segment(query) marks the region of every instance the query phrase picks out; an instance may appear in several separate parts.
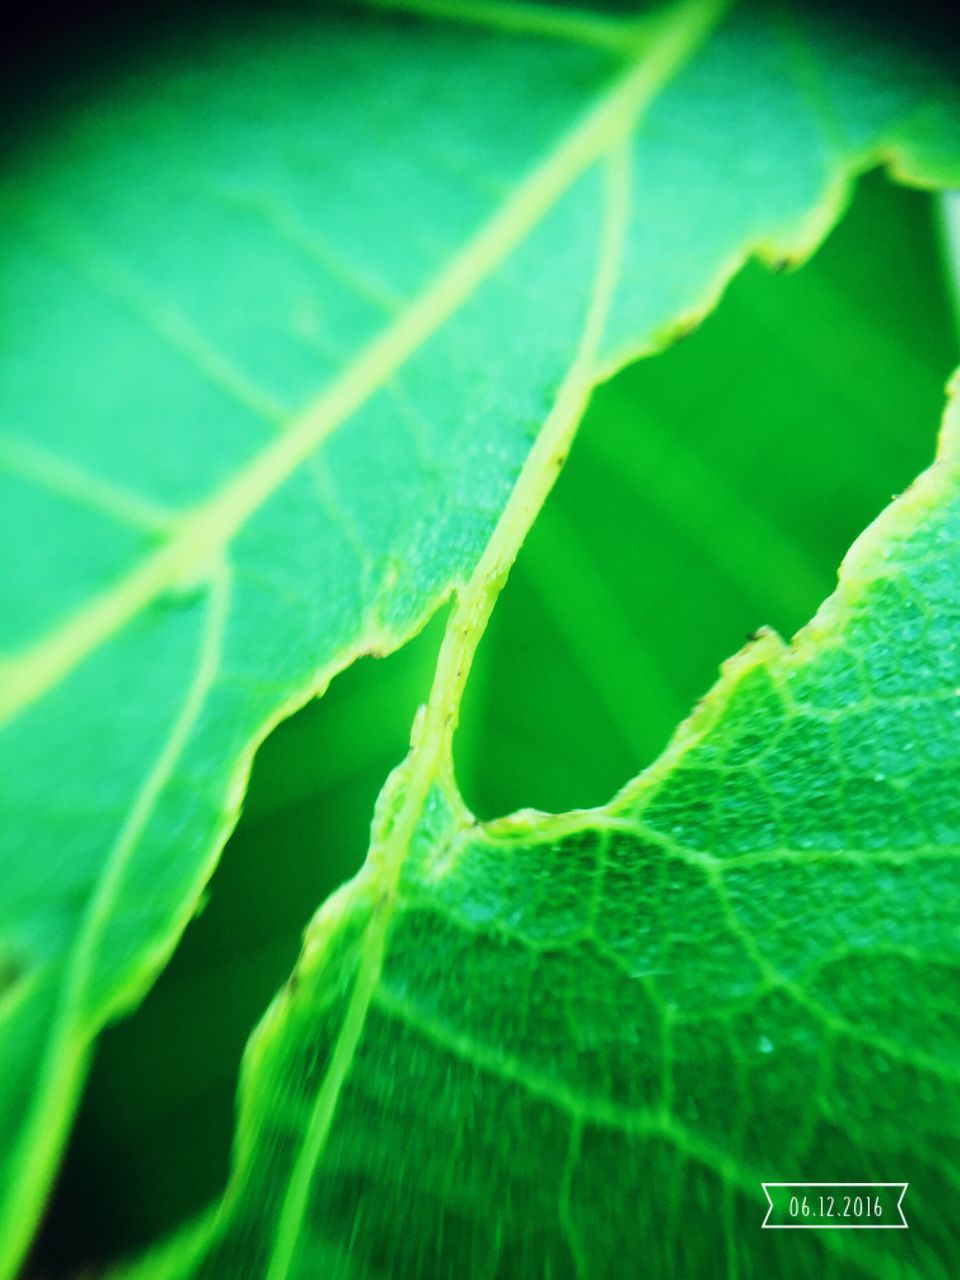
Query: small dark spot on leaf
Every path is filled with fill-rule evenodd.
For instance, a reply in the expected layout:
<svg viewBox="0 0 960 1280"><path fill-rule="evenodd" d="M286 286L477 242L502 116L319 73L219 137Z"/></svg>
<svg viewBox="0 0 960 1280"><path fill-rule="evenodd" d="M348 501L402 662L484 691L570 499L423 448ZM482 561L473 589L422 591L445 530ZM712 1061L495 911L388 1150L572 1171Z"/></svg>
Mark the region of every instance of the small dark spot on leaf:
<svg viewBox="0 0 960 1280"><path fill-rule="evenodd" d="M25 976L26 972L25 967L10 955L0 956L0 998L19 983Z"/></svg>
<svg viewBox="0 0 960 1280"><path fill-rule="evenodd" d="M691 335L699 326L700 320L693 318L689 318L679 322L677 325L667 331L666 340L666 345L676 345Z"/></svg>
<svg viewBox="0 0 960 1280"><path fill-rule="evenodd" d="M206 598L208 588L206 583L200 582L180 588L170 588L158 596L156 600L156 607L166 611L185 611L195 607Z"/></svg>

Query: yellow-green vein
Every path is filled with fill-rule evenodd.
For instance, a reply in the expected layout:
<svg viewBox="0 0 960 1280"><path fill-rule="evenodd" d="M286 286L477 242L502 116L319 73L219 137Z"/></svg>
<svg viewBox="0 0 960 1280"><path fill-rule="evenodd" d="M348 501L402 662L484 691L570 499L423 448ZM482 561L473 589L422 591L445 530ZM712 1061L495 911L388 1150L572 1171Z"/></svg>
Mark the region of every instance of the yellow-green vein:
<svg viewBox="0 0 960 1280"><path fill-rule="evenodd" d="M17 1256L34 1223L31 1207L41 1200L81 1083L83 1059L92 1026L101 1025L103 1009L82 1009L97 958L97 949L105 924L110 920L118 889L156 805L190 739L218 671L229 604L230 576L225 564L212 576L195 670L186 687L183 701L152 767L132 799L127 815L107 856L106 867L89 902L70 949L60 965L64 976L47 1026L44 1051L38 1064L31 1105L21 1127L17 1155L12 1164L20 1171L6 1203L6 1220L0 1219L0 1238L5 1256Z"/></svg>
<svg viewBox="0 0 960 1280"><path fill-rule="evenodd" d="M314 1177L363 1028L378 983L402 865L428 793L437 778L452 778L451 745L463 690L474 653L503 582L564 461L591 390L594 365L620 263L629 202L628 153L619 148L608 163L607 210L603 222L597 269L579 350L486 549L468 583L459 592L442 643L431 694L415 734L410 756L388 785L403 789L399 808L384 833L375 833L363 875L376 877L379 891L378 905L366 934L355 985L327 1074L319 1092L279 1212L271 1261L266 1280L285 1280L293 1263Z"/></svg>

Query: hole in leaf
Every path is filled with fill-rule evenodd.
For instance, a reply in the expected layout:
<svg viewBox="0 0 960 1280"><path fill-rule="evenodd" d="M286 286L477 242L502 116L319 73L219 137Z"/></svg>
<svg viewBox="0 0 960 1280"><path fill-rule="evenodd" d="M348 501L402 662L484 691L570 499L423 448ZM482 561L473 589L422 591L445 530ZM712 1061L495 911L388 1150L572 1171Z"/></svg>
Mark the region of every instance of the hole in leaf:
<svg viewBox="0 0 960 1280"><path fill-rule="evenodd" d="M458 776L468 804L483 817L530 805L552 810L601 803L660 752L678 722L717 678L718 665L765 623L789 638L834 588L837 565L855 537L932 459L947 378L959 356L930 197L895 187L876 172L862 181L849 213L813 260L798 272L775 275L753 262L733 281L718 310L693 334L656 358L639 362L597 391L563 475L526 543L485 638L468 688L457 744Z"/></svg>
<svg viewBox="0 0 960 1280"><path fill-rule="evenodd" d="M360 867L366 852L374 803L388 773L406 755L414 712L427 695L446 613L445 609L414 642L385 660L363 660L337 678L322 701L311 703L272 732L257 754L243 814L208 888L206 909L191 923L170 963L135 1014L103 1032L61 1176L27 1276L75 1275L80 1264L97 1270L103 1262L142 1247L202 1209L226 1184L233 1135L238 1064L249 1034L293 968L311 912Z"/></svg>

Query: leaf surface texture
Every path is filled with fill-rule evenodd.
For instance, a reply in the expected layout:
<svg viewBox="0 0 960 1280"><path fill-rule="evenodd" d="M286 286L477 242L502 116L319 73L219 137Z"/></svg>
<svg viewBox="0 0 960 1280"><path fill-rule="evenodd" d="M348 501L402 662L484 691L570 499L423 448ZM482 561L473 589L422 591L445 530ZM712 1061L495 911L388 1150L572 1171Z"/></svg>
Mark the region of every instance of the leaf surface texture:
<svg viewBox="0 0 960 1280"><path fill-rule="evenodd" d="M798 12L691 4L640 19L597 18L598 41L558 11L527 24L488 17L474 24L359 10L244 18L229 34L149 59L22 148L3 180L0 214L7 333L0 361L3 507L9 518L0 696L3 808L0 1027L5 1082L0 1109L0 1272L12 1273L42 1203L97 1030L137 1000L177 941L237 814L253 748L271 726L362 652L387 652L413 634L442 600L476 582L491 594L537 510L592 382L631 356L652 351L708 307L749 252L777 261L808 255L841 210L851 176L882 157L902 179L937 186L960 180L955 94L929 53L905 56L882 36ZM285 1267L299 1256L300 1234L288 1238ZM548 422L558 430L536 458Z"/></svg>

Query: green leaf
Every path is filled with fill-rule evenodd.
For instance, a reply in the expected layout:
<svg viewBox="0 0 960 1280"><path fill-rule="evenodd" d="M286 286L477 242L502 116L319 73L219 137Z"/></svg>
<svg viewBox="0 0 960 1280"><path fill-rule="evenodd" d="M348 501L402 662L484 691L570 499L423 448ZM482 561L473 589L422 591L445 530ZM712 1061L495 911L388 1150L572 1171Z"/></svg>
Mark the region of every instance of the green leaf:
<svg viewBox="0 0 960 1280"><path fill-rule="evenodd" d="M419 744L383 793L366 870L323 907L310 929L300 964L252 1039L245 1058L235 1175L220 1209L135 1275L146 1277L598 1276L687 1274L749 1274L935 1278L954 1276L960 1024L955 994L960 955L960 734L960 405L955 401L943 428L938 460L852 547L835 593L789 645L767 631L733 660L658 762L604 807L555 817L530 811L480 826L463 808L446 761L424 786L431 704ZM766 1208L761 1180L908 1180L917 1216L910 1241L897 1247L875 1233L817 1231L807 1241L759 1229Z"/></svg>
<svg viewBox="0 0 960 1280"><path fill-rule="evenodd" d="M146 60L23 147L3 181L4 291L12 322L0 358L4 505L9 521L1 696L5 834L0 859L0 1046L0 1276L14 1271L45 1194L97 1030L139 998L188 921L238 811L253 748L271 726L357 656L400 645L452 591L471 642L560 462L591 384L629 356L652 350L708 307L749 251L779 262L809 254L842 208L850 176L883 156L903 179L940 186L960 179L950 82L920 50L913 62L881 35L824 18L697 5L643 21L477 6L476 25L404 20L362 12L243 18L224 36ZM440 761L443 736L430 720L404 797L399 839L410 837ZM439 683L456 707L465 670L451 640Z"/></svg>

